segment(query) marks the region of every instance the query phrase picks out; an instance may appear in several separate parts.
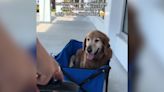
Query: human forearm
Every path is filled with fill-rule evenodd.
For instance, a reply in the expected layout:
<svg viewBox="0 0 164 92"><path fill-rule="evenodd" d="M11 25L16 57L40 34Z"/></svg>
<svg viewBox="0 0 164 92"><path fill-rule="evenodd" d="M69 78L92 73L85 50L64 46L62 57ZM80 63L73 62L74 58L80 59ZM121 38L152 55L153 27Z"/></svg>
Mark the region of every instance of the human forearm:
<svg viewBox="0 0 164 92"><path fill-rule="evenodd" d="M58 64L53 57L49 55L40 43L38 39L37 40L37 69L39 76L38 80L38 84L43 84L43 85L48 83L48 82L53 76L53 75L59 71L60 71L60 68Z"/></svg>

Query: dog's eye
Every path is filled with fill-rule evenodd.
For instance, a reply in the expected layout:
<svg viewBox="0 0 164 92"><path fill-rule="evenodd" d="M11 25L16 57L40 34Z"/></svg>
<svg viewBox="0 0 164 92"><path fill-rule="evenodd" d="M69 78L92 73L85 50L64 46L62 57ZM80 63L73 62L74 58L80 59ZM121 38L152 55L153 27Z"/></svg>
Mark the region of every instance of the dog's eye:
<svg viewBox="0 0 164 92"><path fill-rule="evenodd" d="M95 42L98 42L100 40L96 39Z"/></svg>
<svg viewBox="0 0 164 92"><path fill-rule="evenodd" d="M88 37L87 41L91 40L89 39Z"/></svg>

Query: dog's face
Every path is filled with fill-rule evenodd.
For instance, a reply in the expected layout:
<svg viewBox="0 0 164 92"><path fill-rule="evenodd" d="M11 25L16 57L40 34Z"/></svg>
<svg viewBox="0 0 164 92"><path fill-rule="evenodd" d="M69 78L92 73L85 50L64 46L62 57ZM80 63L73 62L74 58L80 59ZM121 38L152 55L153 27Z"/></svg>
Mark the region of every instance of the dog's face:
<svg viewBox="0 0 164 92"><path fill-rule="evenodd" d="M104 33L103 33L99 31L93 31L89 33L88 33L84 41L84 50L87 55L87 59L90 60L92 60L97 57L97 54L98 56L100 52L106 52L104 50L108 47L109 43L108 45L109 39Z"/></svg>

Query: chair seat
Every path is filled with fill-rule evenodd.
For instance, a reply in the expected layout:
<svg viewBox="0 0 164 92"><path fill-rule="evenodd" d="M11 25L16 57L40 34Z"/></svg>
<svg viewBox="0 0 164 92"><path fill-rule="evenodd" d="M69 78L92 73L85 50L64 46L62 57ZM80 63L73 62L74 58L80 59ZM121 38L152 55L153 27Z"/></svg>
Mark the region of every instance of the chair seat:
<svg viewBox="0 0 164 92"><path fill-rule="evenodd" d="M54 57L60 65L64 74L65 79L66 81L70 81L75 83L80 86L80 90L78 91L83 92L101 92L103 91L104 81L108 79L108 75L110 68L110 66L109 65L105 65L102 67L98 69L91 70L91 69L72 68L69 67L69 65L70 59L72 55L76 54L76 51L81 48L82 48L82 42L74 40L71 40L63 49L59 54Z"/></svg>

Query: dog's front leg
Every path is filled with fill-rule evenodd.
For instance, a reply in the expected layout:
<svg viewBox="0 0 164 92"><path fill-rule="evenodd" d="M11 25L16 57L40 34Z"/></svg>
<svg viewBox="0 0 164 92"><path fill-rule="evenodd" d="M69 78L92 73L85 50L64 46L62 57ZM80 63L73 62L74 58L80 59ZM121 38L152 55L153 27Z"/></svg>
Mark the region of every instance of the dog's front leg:
<svg viewBox="0 0 164 92"><path fill-rule="evenodd" d="M86 55L84 55L82 60L80 62L80 68L86 68Z"/></svg>
<svg viewBox="0 0 164 92"><path fill-rule="evenodd" d="M76 59L75 55L72 55L70 60L69 67L74 67L75 59Z"/></svg>

